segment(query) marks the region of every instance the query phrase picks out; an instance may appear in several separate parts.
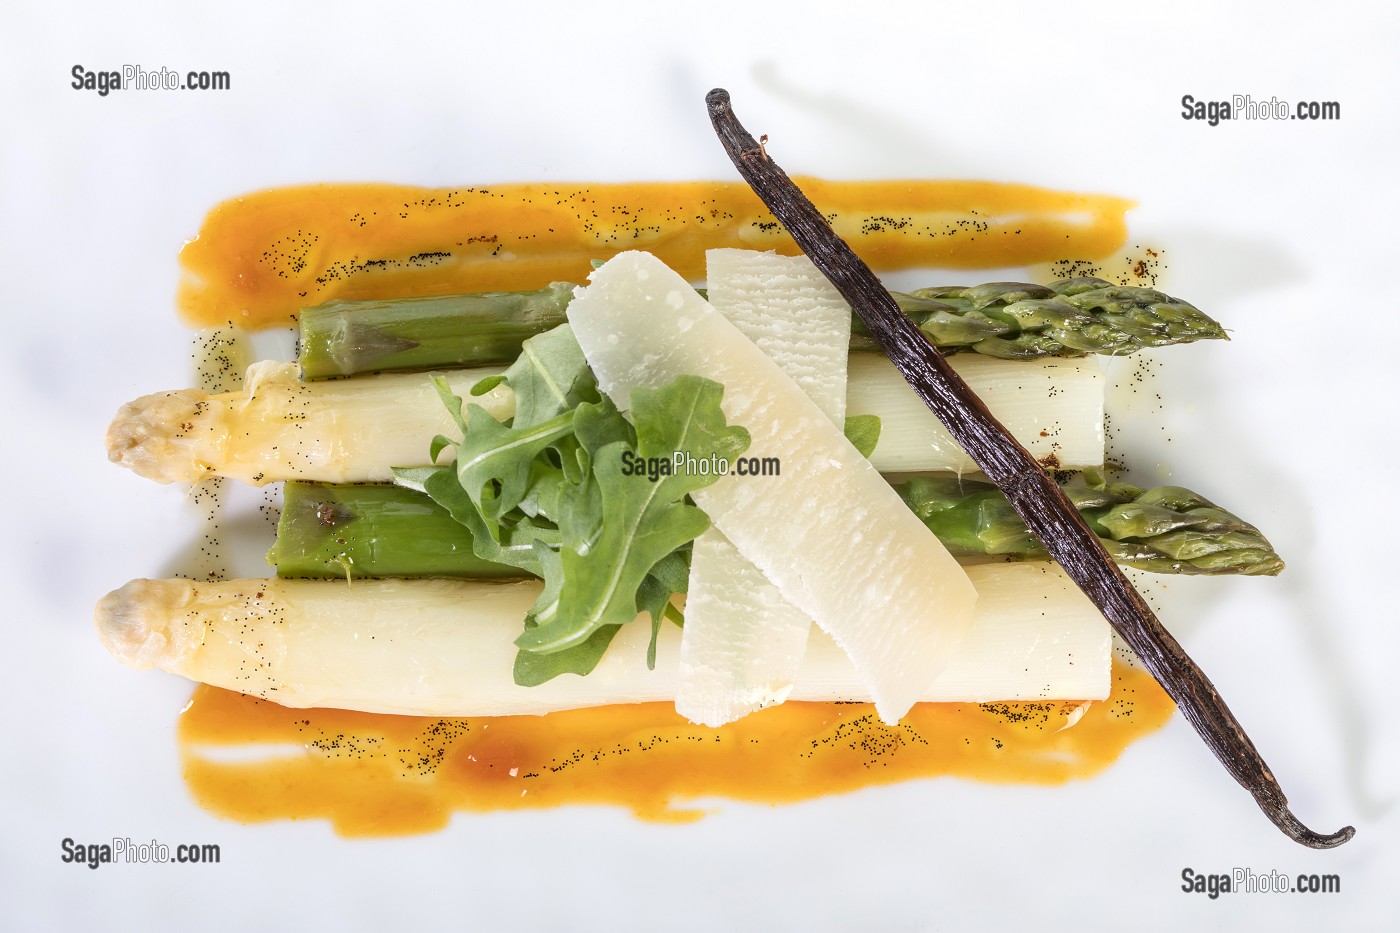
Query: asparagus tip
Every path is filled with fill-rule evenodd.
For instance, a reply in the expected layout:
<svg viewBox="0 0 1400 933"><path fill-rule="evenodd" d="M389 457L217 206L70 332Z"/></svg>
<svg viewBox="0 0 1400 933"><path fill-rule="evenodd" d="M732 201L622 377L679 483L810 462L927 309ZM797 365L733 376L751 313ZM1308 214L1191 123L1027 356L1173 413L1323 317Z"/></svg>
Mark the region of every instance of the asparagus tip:
<svg viewBox="0 0 1400 933"><path fill-rule="evenodd" d="M184 647L180 642L179 633L171 629L165 608L185 601L182 594L174 591L189 590L193 586L185 580L163 580L135 579L103 597L95 609L94 620L103 644L116 659L134 669L146 669L161 664L171 656L180 654Z"/></svg>
<svg viewBox="0 0 1400 933"><path fill-rule="evenodd" d="M144 396L121 407L105 434L109 459L147 478L163 483L182 481L192 482L204 478L208 470L193 454L191 439L187 436L203 405L207 404L207 395L199 390L185 389Z"/></svg>

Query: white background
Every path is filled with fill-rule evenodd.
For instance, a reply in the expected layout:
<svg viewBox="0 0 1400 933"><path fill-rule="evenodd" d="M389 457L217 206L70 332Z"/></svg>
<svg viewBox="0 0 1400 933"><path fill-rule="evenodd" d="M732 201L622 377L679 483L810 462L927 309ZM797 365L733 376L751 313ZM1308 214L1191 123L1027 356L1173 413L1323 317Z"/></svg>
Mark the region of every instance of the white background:
<svg viewBox="0 0 1400 933"><path fill-rule="evenodd" d="M1337 4L1172 5L749 3L405 6L346 4L8 8L0 38L0 254L4 262L0 430L8 479L0 544L5 600L0 927L122 928L443 925L473 928L1021 929L1299 928L1330 919L1375 929L1398 916L1395 557L1395 314L1397 17ZM1168 287L1230 326L1233 342L1163 353L1164 431L1132 450L1139 470L1197 487L1264 528L1290 563L1277 580L1191 581L1170 621L1252 732L1304 820L1324 831L1353 821L1357 839L1332 853L1308 852L1278 835L1178 718L1098 780L1046 790L936 780L777 809L733 805L691 827L654 826L592 808L460 818L439 835L384 841L342 841L321 823L244 826L220 821L193 805L180 778L173 724L189 686L165 674L128 672L103 652L90 623L93 602L131 577L157 575L195 526L181 495L106 464L101 433L121 401L188 382L188 336L174 320L177 250L216 201L269 185L330 179L446 184L525 180L733 178L705 117L703 93L727 85L740 115L788 171L841 178L942 177L1014 181L1135 197L1133 236L1168 248ZM59 862L62 837L220 843L219 866L110 866L96 872ZM231 92L90 94L69 87L71 66L229 70ZM1341 895L1195 897L1178 889L1184 869L1339 873ZM1339 100L1340 122L1203 125L1181 119L1180 97Z"/></svg>

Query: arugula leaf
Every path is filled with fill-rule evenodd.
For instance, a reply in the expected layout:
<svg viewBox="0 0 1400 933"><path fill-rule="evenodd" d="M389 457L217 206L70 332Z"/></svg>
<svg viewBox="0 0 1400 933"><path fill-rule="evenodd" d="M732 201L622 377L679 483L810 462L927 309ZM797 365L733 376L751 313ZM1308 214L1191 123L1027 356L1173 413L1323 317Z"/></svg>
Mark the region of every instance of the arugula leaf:
<svg viewBox="0 0 1400 933"><path fill-rule="evenodd" d="M687 495L718 480L718 471L702 474L682 469L654 480L624 472L623 455L670 460L679 451L700 460L716 456L730 463L749 446L748 432L727 424L719 403L724 389L720 384L695 376L683 376L658 390L634 390L630 402L637 439L635 453L622 439L606 443L596 451L588 478L568 490L557 519L565 543L561 553L564 580L557 613L551 620L525 631L516 642L522 649L542 653L562 650L582 642L603 626L631 621L638 614L638 591L655 565L710 526L705 513L684 501ZM645 596L655 619L663 613L654 587Z"/></svg>
<svg viewBox="0 0 1400 933"><path fill-rule="evenodd" d="M484 379L471 390L474 396L504 381L512 390L516 410L508 424L502 424L476 404L464 404L441 379L435 379L436 388L464 436L460 443L441 436L434 439L430 452L434 460L445 446L455 448L457 480L475 508L477 519L458 509L454 514L477 536L484 531L489 539L483 545L512 543L527 550L544 524L537 519L549 511L542 500L554 500L553 488L563 479L577 480L581 473L572 436L574 411L581 403L599 399L595 379L568 324L525 340L520 357L501 376ZM529 519L518 535L513 530L521 515ZM443 496L456 496L449 490L439 487Z"/></svg>
<svg viewBox="0 0 1400 933"><path fill-rule="evenodd" d="M545 576L535 545L557 549L559 542L558 529L548 522L535 522L524 516L508 526L498 526L494 535L457 480L454 470L449 466L435 467L395 468L393 472L395 484L424 493L449 512L455 520L467 527L473 540L473 551L483 559L514 566L534 576Z"/></svg>
<svg viewBox="0 0 1400 933"><path fill-rule="evenodd" d="M690 375L657 390L634 392L630 422L598 389L570 327L566 325L529 339L520 357L503 375L484 380L471 390L474 396L505 381L515 395L515 416L502 424L479 406L462 402L441 379L434 382L464 438L435 437L430 450L433 458L450 446L456 457L455 465L394 470L395 482L426 493L470 530L477 556L523 569L545 581L542 592L526 617L515 664L515 682L530 687L564 673L586 674L593 670L619 627L644 611L652 617L647 666L654 668L657 636L664 616L682 621L669 599L688 588L689 542L709 525L708 517L687 500L688 493L717 481L720 472L667 474L656 479L624 473L624 455L670 460L678 451L699 460L715 456L730 463L749 446L748 432L727 424L719 404L724 387Z"/></svg>
<svg viewBox="0 0 1400 933"><path fill-rule="evenodd" d="M635 448L637 437L636 430L618 411L611 399L603 398L596 403L580 405L576 410L574 433L583 451L591 461L603 447L619 441Z"/></svg>
<svg viewBox="0 0 1400 933"><path fill-rule="evenodd" d="M866 415L847 416L844 420L844 433L846 437L865 459L869 459L878 443L882 427L881 419L876 415L868 414Z"/></svg>
<svg viewBox="0 0 1400 933"><path fill-rule="evenodd" d="M591 673L601 659L611 641L620 629L620 625L608 625L598 629L583 642L568 649L547 654L521 650L517 652L513 670L515 684L523 686L538 686L559 675L569 673L582 676Z"/></svg>
<svg viewBox="0 0 1400 933"><path fill-rule="evenodd" d="M668 555L656 564L650 572L671 592L685 594L688 590L688 584L691 562L691 546L687 544Z"/></svg>
<svg viewBox="0 0 1400 933"><path fill-rule="evenodd" d="M521 429L500 423L481 406L467 405L467 423L464 440L456 446L456 470L459 483L488 524L500 522L503 516L518 506L530 491L536 457L573 432L573 411L560 414L551 419Z"/></svg>
<svg viewBox="0 0 1400 933"><path fill-rule="evenodd" d="M684 620L680 611L670 604L672 594L687 593L690 567L690 546L686 545L663 558L655 564L639 589L638 610L649 613L651 621L651 635L648 647L647 658L648 670L654 670L660 626L663 616L669 616L679 624Z"/></svg>
<svg viewBox="0 0 1400 933"><path fill-rule="evenodd" d="M580 403L596 401L600 398L595 379L569 324L565 324L530 338L523 343L520 357L501 376L515 396L515 411L511 426L517 429L529 428L576 408Z"/></svg>

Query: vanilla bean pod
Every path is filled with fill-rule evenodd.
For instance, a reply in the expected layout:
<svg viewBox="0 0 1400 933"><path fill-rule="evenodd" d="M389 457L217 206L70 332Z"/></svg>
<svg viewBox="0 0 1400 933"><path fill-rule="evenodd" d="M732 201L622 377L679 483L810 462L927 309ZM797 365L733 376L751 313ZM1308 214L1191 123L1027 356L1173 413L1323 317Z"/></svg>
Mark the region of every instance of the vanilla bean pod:
<svg viewBox="0 0 1400 933"><path fill-rule="evenodd" d="M1266 815L1291 839L1314 848L1329 848L1351 840L1355 829L1349 826L1325 836L1310 829L1292 814L1279 784L1209 679L1165 628L1108 555L1099 541L1047 472L1008 433L898 307L876 277L833 230L825 218L734 116L727 91L717 88L707 95L707 107L715 130L737 170L812 261L848 301L877 342L952 436L1002 491L1047 550L1094 603L1161 684L1222 764L1253 796Z"/></svg>

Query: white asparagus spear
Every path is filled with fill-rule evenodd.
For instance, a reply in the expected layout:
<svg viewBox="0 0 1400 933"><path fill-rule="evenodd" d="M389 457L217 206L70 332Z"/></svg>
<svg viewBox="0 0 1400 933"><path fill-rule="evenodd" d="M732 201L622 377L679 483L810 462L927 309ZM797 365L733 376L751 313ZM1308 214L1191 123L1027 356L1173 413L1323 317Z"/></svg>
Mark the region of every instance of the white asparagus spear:
<svg viewBox="0 0 1400 933"><path fill-rule="evenodd" d="M299 382L295 364L264 361L249 368L243 391L211 395L194 389L151 394L124 405L109 428L106 439L109 459L161 483L191 482L222 475L256 485L291 479L327 482L391 481L393 466L425 465L433 436L456 432L455 424L427 374L399 374L311 383ZM514 398L504 386L470 400L501 420L514 414ZM466 369L445 374L455 393L467 398L470 387L500 369Z"/></svg>
<svg viewBox="0 0 1400 933"><path fill-rule="evenodd" d="M968 352L949 356L950 364L1022 446L1038 459L1062 469L1079 469L1101 465L1105 448L1104 421L1104 377L1095 358L1047 359L1021 362L995 359ZM879 441L870 459L879 471L887 473L934 471L969 473L978 469L883 353L866 352L850 354L846 415L877 414L883 422Z"/></svg>
<svg viewBox="0 0 1400 933"><path fill-rule="evenodd" d="M647 624L624 625L596 670L586 677L564 675L534 688L515 685L511 673L521 618L539 593L539 583L424 580L315 581L266 579L210 583L175 580L134 580L100 600L95 619L102 641L117 659L134 668L158 667L181 676L299 708L317 706L401 714L469 716L532 714L607 704L674 700L680 632L670 624L662 626L656 670L646 670ZM1054 564L1035 562L973 566L967 570L981 594L974 622L940 677L921 692L920 699L933 701L1090 700L1108 696L1112 640L1103 618ZM815 630L791 700L869 700L844 652ZM897 613L881 621L896 630L908 621Z"/></svg>
<svg viewBox="0 0 1400 933"><path fill-rule="evenodd" d="M805 652L811 624L807 615L787 601L770 581L716 527L710 527L693 544L685 626L681 641L676 710L693 722L716 727L766 706L782 702L792 689ZM805 256L792 257L735 249L707 251L707 294L709 302L795 381L805 394L839 427L843 426L846 396L846 374L852 317L850 307Z"/></svg>
<svg viewBox="0 0 1400 933"><path fill-rule="evenodd" d="M625 251L595 270L566 313L601 390L625 411L635 388L657 389L684 375L703 375L723 385L722 409L730 422L747 428L753 441L745 456L776 459L780 473L759 479L728 474L692 496L723 534L795 605L845 649L870 692L882 721L896 723L940 672L970 622L976 594L957 562L831 421L781 369L672 270L650 253ZM896 627L888 623L910 605L918 608Z"/></svg>
<svg viewBox="0 0 1400 933"><path fill-rule="evenodd" d="M223 475L256 485L291 479L327 482L388 482L392 466L424 466L435 434L455 435L455 426L426 374L397 374L308 383L298 381L294 363L263 362L251 368L244 391L213 395L190 389L147 395L122 407L106 433L109 458L157 482L187 482ZM1103 448L1103 379L1093 360L1004 361L958 353L952 364L1037 458L1054 454L1066 470L1101 465ZM877 353L853 353L847 414L877 414L885 424L871 463L883 472L974 469L884 356ZM483 396L469 399L502 420L513 413L513 397L502 385ZM448 372L448 381L463 398L473 383L500 370L475 369Z"/></svg>

